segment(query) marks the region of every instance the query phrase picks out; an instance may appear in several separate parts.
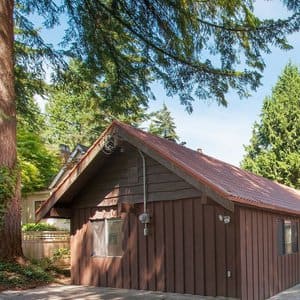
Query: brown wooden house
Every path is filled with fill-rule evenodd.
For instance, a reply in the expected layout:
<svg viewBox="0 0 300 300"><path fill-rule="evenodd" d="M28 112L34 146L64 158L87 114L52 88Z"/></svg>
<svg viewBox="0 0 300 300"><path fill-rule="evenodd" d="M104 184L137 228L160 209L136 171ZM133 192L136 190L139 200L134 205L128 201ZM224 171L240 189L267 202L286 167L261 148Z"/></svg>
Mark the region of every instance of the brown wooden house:
<svg viewBox="0 0 300 300"><path fill-rule="evenodd" d="M71 217L71 263L73 283L89 285L162 291L215 296L219 295L247 299L264 299L300 282L299 228L300 224L300 192L250 173L201 153L118 122L113 122L60 184L36 214L38 219L45 217Z"/></svg>

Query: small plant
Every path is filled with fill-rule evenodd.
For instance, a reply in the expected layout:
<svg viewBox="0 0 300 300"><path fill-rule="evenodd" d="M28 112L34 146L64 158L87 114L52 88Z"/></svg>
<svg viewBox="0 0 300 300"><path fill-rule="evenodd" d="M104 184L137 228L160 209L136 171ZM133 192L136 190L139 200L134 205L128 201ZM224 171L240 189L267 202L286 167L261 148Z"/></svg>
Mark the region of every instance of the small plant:
<svg viewBox="0 0 300 300"><path fill-rule="evenodd" d="M58 248L53 251L53 257L52 255L53 260L56 260L64 258L70 258L70 249L68 248Z"/></svg>
<svg viewBox="0 0 300 300"><path fill-rule="evenodd" d="M46 223L27 223L22 226L22 230L23 232L32 231L56 231L60 230L60 229L53 225Z"/></svg>
<svg viewBox="0 0 300 300"><path fill-rule="evenodd" d="M0 261L0 290L4 289L13 288L20 288L34 286L48 283L53 281L53 277L45 270L37 264L30 264L28 263L24 264L20 264L13 262L4 262Z"/></svg>

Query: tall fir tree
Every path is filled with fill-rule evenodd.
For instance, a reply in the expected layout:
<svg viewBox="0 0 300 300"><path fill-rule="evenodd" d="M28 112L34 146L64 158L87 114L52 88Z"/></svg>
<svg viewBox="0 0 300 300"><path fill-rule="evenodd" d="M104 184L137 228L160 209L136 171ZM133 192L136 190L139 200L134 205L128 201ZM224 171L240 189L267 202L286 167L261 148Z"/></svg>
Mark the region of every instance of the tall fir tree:
<svg viewBox="0 0 300 300"><path fill-rule="evenodd" d="M47 122L46 138L51 145L65 144L73 148L79 143L89 146L95 141L106 127L111 123L114 118L136 126L142 122L145 116L145 107L141 104L136 96L129 94L124 94L120 102L109 101L103 93L103 89L100 83L92 76L90 71L82 61L72 59L69 63L69 68L62 75L63 81L51 87L48 94L48 102L46 106Z"/></svg>
<svg viewBox="0 0 300 300"><path fill-rule="evenodd" d="M170 112L165 104L163 104L163 108L151 114L151 122L149 128L149 132L158 136L172 140L176 141L180 140L176 132L176 126L173 117L171 116L171 112Z"/></svg>
<svg viewBox="0 0 300 300"><path fill-rule="evenodd" d="M229 89L235 89L240 96L247 96L249 88L255 90L260 83L261 73L264 68L262 53L270 53L270 45L287 49L291 48L285 36L300 29L300 14L298 1L290 0L281 0L292 15L285 20L259 20L253 13L253 0L241 1L172 1L124 0L120 1L84 0L62 0L62 7L58 8L55 0L16 0L16 10L14 11L15 0L1 0L0 5L0 32L1 36L0 43L0 143L1 215L2 225L0 229L0 258L8 259L21 255L21 244L19 202L20 193L16 172L16 101L14 71L14 32L13 15L19 23L19 29L30 29L32 24L25 18L35 13L44 18L44 26L49 27L59 23L59 13L63 8L68 16L69 28L64 39L65 51L85 61L90 69L92 74L102 85L105 98L117 104L122 101L124 95L131 95L138 98L140 103L145 104L151 95L150 84L154 79L160 80L164 85L169 95L178 94L182 103L191 111L194 98L214 98L218 103L226 105L226 94ZM28 70L25 66L37 67L31 51L28 59L20 60L23 70ZM238 66L239 62L244 62L248 69L239 71ZM33 69L37 75L40 71L38 67Z"/></svg>
<svg viewBox="0 0 300 300"><path fill-rule="evenodd" d="M255 123L253 129L252 137L249 145L245 147L246 153L241 164L242 168L271 179L298 189L300 189L300 72L298 67L289 63L284 69L275 86L272 91L272 95L265 98L261 115L261 120Z"/></svg>

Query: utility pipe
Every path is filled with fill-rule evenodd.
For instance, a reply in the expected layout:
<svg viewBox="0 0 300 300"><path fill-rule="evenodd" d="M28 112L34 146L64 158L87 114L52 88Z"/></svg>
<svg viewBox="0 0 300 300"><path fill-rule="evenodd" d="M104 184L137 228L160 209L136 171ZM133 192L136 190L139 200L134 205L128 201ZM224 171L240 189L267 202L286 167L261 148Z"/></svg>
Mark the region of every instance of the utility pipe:
<svg viewBox="0 0 300 300"><path fill-rule="evenodd" d="M146 177L146 168L145 157L142 151L138 150L139 153L142 159L143 173L143 195L144 211L142 215L140 215L140 220L144 225L144 236L147 236L148 234L148 223L150 222L150 218L148 213L147 212L147 196Z"/></svg>
<svg viewBox="0 0 300 300"><path fill-rule="evenodd" d="M139 153L142 158L143 172L143 198L144 202L143 200L144 206L144 213L146 213L147 207L147 199L146 182L146 170L145 157L141 151L139 149L138 151Z"/></svg>

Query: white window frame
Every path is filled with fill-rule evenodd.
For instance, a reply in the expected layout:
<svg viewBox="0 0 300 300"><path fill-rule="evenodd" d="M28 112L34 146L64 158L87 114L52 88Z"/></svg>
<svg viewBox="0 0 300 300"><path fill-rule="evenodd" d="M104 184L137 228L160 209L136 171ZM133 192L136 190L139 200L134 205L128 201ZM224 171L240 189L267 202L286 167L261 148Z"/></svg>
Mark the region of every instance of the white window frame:
<svg viewBox="0 0 300 300"><path fill-rule="evenodd" d="M91 220L92 224L94 222L103 222L104 220L104 246L105 244L104 251L106 253L100 254L94 254L95 252L94 240L93 241L93 254L92 256L97 257L122 257L123 254L123 249L121 250L122 252L120 255L109 255L108 250L109 252L109 222L111 222L115 221L120 222L123 224L124 220L120 218L111 218L109 219L101 219ZM123 233L121 230L121 242L120 240L121 245L119 245L122 249ZM93 227L93 240L96 237L97 237L94 232L95 229Z"/></svg>

